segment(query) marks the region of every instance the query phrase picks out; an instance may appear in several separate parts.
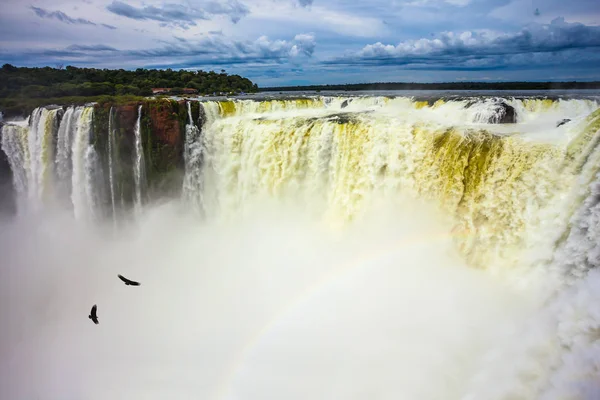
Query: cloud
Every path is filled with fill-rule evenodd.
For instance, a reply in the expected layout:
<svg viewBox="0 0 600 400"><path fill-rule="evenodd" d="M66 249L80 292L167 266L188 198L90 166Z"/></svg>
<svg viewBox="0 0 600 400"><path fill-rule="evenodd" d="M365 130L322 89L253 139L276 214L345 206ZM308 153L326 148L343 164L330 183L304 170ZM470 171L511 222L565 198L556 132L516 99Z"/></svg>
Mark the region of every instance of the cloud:
<svg viewBox="0 0 600 400"><path fill-rule="evenodd" d="M31 6L30 7L38 17L42 18L51 19L55 19L62 22L69 24L79 24L86 25L97 26L97 24L89 20L81 18L73 18L69 16L61 11L49 11L45 9L37 7ZM102 24L100 25L104 27L110 29L118 29L112 25Z"/></svg>
<svg viewBox="0 0 600 400"><path fill-rule="evenodd" d="M81 18L72 18L60 11L50 11L37 7L31 6L30 8L41 18L56 19L62 22L72 24L77 24L96 25L96 24L88 20Z"/></svg>
<svg viewBox="0 0 600 400"><path fill-rule="evenodd" d="M228 15L233 23L237 23L242 17L244 17L250 13L250 10L243 4L236 0L230 0L228 1L211 1L205 4L204 10L208 13L214 15Z"/></svg>
<svg viewBox="0 0 600 400"><path fill-rule="evenodd" d="M528 2L520 0L510 0L494 8L490 13L491 17L510 23L525 23L534 19L540 22L547 23L560 15L570 22L576 21L590 25L598 25L600 22L600 9L597 0L577 0L573 1L553 0L547 0L535 2ZM539 15L535 12L537 8Z"/></svg>
<svg viewBox="0 0 600 400"><path fill-rule="evenodd" d="M453 6L462 7L469 5L473 0L413 0L405 3L405 5L412 6L440 6L444 4L444 3L449 4Z"/></svg>
<svg viewBox="0 0 600 400"><path fill-rule="evenodd" d="M396 45L386 45L379 42L365 46L360 51L327 61L328 64L387 65L413 66L417 68L469 69L500 68L506 65L523 64L525 59L532 62L548 61L562 59L556 53L570 51L571 55L583 56L580 50L600 48L600 27L583 25L579 23L567 23L560 17L547 24L532 24L516 33L501 33L490 31L445 32L433 39L425 38L404 41Z"/></svg>
<svg viewBox="0 0 600 400"><path fill-rule="evenodd" d="M73 65L85 64L100 67L120 67L124 64L137 67L158 68L204 68L208 66L237 65L279 65L286 62L298 63L312 56L316 45L314 34L297 34L293 40L271 40L266 36L262 36L253 41L245 41L235 40L218 35L204 37L197 41L176 37L170 42L164 41L164 46L140 50L121 50L105 44L89 45L74 44L64 48L54 49L48 49L26 50L17 55L7 51L0 51L0 59L10 62L17 59L26 63L41 59L48 63L69 63ZM106 57L109 52L111 57Z"/></svg>
<svg viewBox="0 0 600 400"><path fill-rule="evenodd" d="M71 45L66 48L67 50L76 51L90 51L94 52L103 51L119 51L115 48L110 46L104 45Z"/></svg>
<svg viewBox="0 0 600 400"><path fill-rule="evenodd" d="M224 1L212 1L204 2L203 8L195 8L186 6L181 4L167 3L160 7L152 6L148 6L137 8L124 3L120 1L114 1L106 7L109 12L128 18L138 20L152 20L161 22L161 26L173 26L185 29L197 25L196 21L201 20L209 20L212 16L221 15L228 15L232 22L236 23L243 17L249 14L249 9L237 0L226 0Z"/></svg>
<svg viewBox="0 0 600 400"><path fill-rule="evenodd" d="M313 34L299 34L295 36L294 41L295 43L290 50L290 54L293 54L294 57L303 54L310 57L313 53L316 46L316 42L315 38Z"/></svg>
<svg viewBox="0 0 600 400"><path fill-rule="evenodd" d="M280 40L271 40L266 36L262 36L253 41L244 41L232 40L221 35L209 36L194 42L190 41L174 43L168 43L163 47L158 48L123 52L121 56L150 60L160 66L166 66L171 64L175 67L183 68L206 65L241 64L258 64L281 63L294 60L298 60L304 57L311 57L316 46L316 42L313 34L298 34L292 41Z"/></svg>
<svg viewBox="0 0 600 400"><path fill-rule="evenodd" d="M312 5L313 1L314 0L298 0L298 4L303 7L306 7Z"/></svg>

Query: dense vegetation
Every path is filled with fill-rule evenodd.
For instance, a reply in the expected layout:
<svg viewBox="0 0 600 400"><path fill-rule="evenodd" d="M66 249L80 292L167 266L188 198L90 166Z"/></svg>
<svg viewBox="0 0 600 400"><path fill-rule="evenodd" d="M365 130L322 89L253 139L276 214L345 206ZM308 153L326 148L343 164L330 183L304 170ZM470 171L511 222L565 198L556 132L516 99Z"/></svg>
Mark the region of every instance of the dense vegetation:
<svg viewBox="0 0 600 400"><path fill-rule="evenodd" d="M23 114L42 104L57 103L78 103L86 101L96 101L98 96L152 96L152 88L171 88L173 94L180 93L186 88L195 89L199 94L253 92L258 91L258 87L249 80L238 75L227 75L223 69L220 73L200 71L151 70L139 68L134 71L85 68L80 68L69 66L65 68L20 68L5 63L0 70L0 110L7 115Z"/></svg>
<svg viewBox="0 0 600 400"><path fill-rule="evenodd" d="M374 83L352 84L326 85L299 86L287 87L276 87L262 88L261 91L320 91L329 90L334 91L345 90L349 91L366 90L519 90L584 89L600 89L600 82L594 82L460 82L438 83Z"/></svg>

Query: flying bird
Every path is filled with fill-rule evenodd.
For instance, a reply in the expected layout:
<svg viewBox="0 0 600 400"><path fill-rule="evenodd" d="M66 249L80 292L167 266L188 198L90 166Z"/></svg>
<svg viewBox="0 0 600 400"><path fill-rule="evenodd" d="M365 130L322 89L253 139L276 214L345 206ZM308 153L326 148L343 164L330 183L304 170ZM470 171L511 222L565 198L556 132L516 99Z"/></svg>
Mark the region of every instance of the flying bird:
<svg viewBox="0 0 600 400"><path fill-rule="evenodd" d="M97 305L93 305L90 315L87 317L90 319L96 324L98 324L97 309Z"/></svg>
<svg viewBox="0 0 600 400"><path fill-rule="evenodd" d="M126 278L119 274L118 277L127 285L136 286L140 286L140 283L135 281L130 280Z"/></svg>

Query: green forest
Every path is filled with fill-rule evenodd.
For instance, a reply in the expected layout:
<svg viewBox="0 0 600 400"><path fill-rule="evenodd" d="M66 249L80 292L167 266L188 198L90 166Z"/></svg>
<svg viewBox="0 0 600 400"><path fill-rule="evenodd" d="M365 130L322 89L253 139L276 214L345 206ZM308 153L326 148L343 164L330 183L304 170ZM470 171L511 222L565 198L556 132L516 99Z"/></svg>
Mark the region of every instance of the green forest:
<svg viewBox="0 0 600 400"><path fill-rule="evenodd" d="M249 80L238 75L229 75L222 69L219 73L212 71L160 70L139 68L131 71L120 69L116 70L87 68L79 68L71 66L56 68L47 67L37 68L16 67L6 63L0 70L0 110L6 115L25 114L37 106L47 104L51 99L53 103L79 103L115 97L149 96L153 94L152 88L171 88L170 94L182 94L184 89L196 89L199 95L218 93L255 93L259 88Z"/></svg>

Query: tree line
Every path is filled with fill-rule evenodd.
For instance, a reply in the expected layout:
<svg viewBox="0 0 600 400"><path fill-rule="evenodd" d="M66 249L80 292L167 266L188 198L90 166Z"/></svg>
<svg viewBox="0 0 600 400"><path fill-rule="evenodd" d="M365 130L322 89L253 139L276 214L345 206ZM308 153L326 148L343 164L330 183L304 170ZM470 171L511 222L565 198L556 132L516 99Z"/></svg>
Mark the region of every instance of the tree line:
<svg viewBox="0 0 600 400"><path fill-rule="evenodd" d="M136 101L153 94L152 88L166 88L171 89L169 94L182 94L184 88L197 90L198 94L229 93L254 93L258 91L258 86L246 78L236 75L229 75L222 69L219 73L212 71L161 70L140 68L132 71L121 69L116 70L88 68L80 68L71 66L54 68L50 67L32 68L14 66L10 64L4 64L0 70L0 111L5 117L26 116L36 107L51 104L84 104L88 102L108 102L117 104L129 101Z"/></svg>
<svg viewBox="0 0 600 400"><path fill-rule="evenodd" d="M120 69L116 70L87 68L80 68L71 66L56 68L47 67L37 68L17 67L5 63L0 70L0 98L40 98L74 96L93 96L108 95L113 96L130 95L145 96L152 95L152 88L172 88L176 92L181 92L183 88L196 89L200 94L252 92L258 91L258 87L249 80L238 75L229 75L223 70L219 73L213 71L159 70L152 70L140 68L132 71Z"/></svg>

